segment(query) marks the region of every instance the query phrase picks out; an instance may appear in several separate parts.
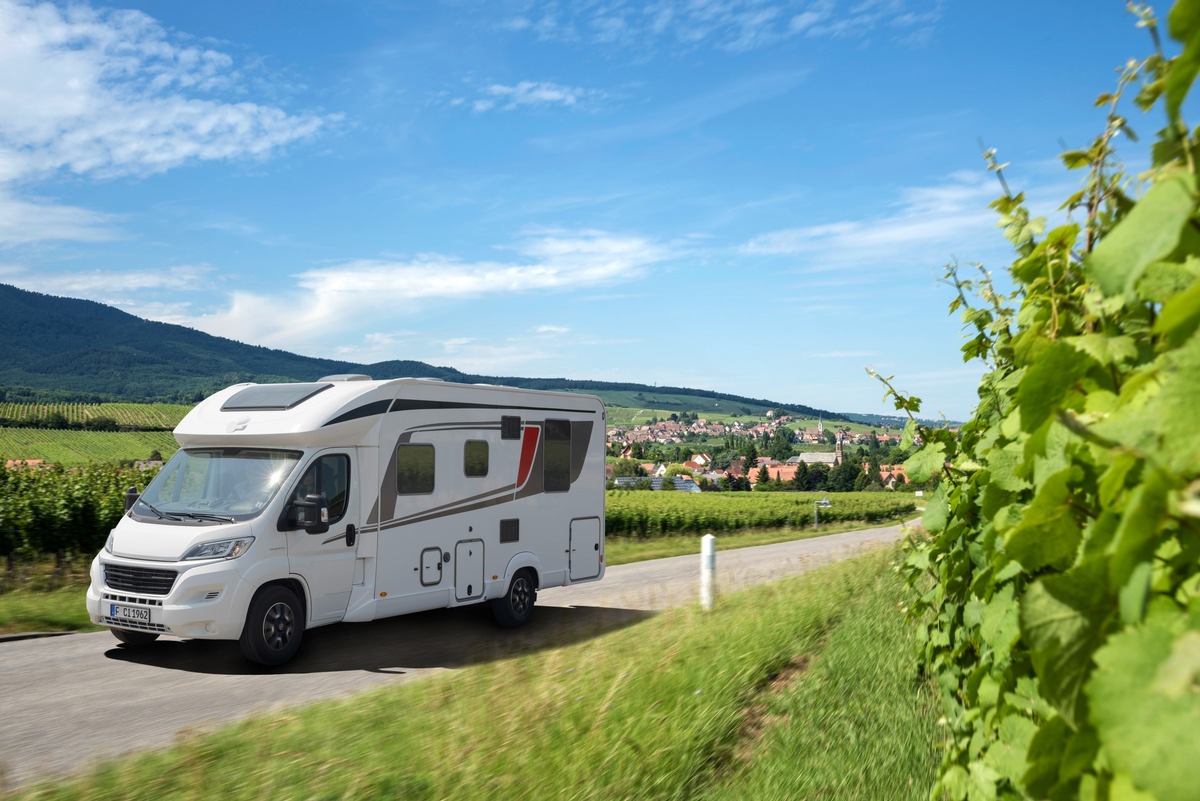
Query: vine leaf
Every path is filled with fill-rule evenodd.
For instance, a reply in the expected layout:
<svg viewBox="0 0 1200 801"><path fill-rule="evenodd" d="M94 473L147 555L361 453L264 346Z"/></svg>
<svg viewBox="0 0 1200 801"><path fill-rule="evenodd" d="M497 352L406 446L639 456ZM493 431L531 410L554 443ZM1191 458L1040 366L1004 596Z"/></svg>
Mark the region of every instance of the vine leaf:
<svg viewBox="0 0 1200 801"><path fill-rule="evenodd" d="M1193 736L1200 727L1200 631L1190 629L1177 634L1184 617L1176 613L1169 619L1153 615L1145 625L1129 628L1113 636L1095 655L1097 667L1087 687L1092 718L1117 773L1127 773L1137 788L1150 791L1159 801L1179 801L1196 798L1196 767L1200 762L1200 738Z"/></svg>
<svg viewBox="0 0 1200 801"><path fill-rule="evenodd" d="M1173 65L1167 79L1166 96L1166 107L1169 118L1173 120L1178 118L1180 108L1200 69L1200 14L1195 3L1178 2L1168 16L1168 28L1172 37L1185 44L1183 51Z"/></svg>
<svg viewBox="0 0 1200 801"><path fill-rule="evenodd" d="M1047 419L1060 404L1063 395L1085 375L1094 363L1089 356L1083 356L1089 351L1078 349L1064 342L1055 342L1039 354L1029 369L1018 390L1018 400L1023 428L1033 432Z"/></svg>
<svg viewBox="0 0 1200 801"><path fill-rule="evenodd" d="M1155 183L1136 204L1124 219L1097 246L1084 263L1106 296L1118 295L1130 290L1149 264L1167 257L1178 246L1183 228L1190 218L1195 208L1196 177L1190 174L1178 174Z"/></svg>
<svg viewBox="0 0 1200 801"><path fill-rule="evenodd" d="M1113 612L1113 603L1108 587L1107 566L1103 560L1095 560L1078 566L1065 573L1045 576L1030 586L1021 602L1021 634L1030 645L1033 664L1039 679L1042 694L1073 728L1079 728L1082 686L1091 669L1092 656L1103 640L1105 624Z"/></svg>
<svg viewBox="0 0 1200 801"><path fill-rule="evenodd" d="M1035 571L1049 565L1065 567L1075 554L1082 539L1082 532L1068 503L1071 493L1068 483L1075 468L1066 468L1055 473L1045 480L1022 517L1020 523L1009 532L1004 543L1005 553L1029 571Z"/></svg>

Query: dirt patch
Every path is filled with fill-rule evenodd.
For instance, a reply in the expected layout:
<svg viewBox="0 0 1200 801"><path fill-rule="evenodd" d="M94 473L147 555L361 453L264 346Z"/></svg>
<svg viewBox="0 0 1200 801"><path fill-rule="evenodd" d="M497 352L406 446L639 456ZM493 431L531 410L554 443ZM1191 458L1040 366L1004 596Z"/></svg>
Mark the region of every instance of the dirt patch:
<svg viewBox="0 0 1200 801"><path fill-rule="evenodd" d="M768 700L786 691L796 684L807 671L811 660L808 655L799 654L793 656L785 668L768 679L752 704L743 711L737 744L722 772L727 772L749 763L759 742L770 728L786 720L785 716L770 714Z"/></svg>

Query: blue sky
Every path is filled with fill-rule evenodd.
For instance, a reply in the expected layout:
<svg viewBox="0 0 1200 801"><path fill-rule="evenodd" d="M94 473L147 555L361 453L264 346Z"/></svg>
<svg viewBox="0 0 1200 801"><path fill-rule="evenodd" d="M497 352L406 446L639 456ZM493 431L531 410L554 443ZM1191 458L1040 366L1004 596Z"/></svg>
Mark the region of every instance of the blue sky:
<svg viewBox="0 0 1200 801"><path fill-rule="evenodd" d="M981 366L961 362L961 324L945 312L953 293L937 279L953 258L1002 272L1011 257L988 204L1000 191L980 156L980 138L1009 164L1007 179L1047 215L1077 187L1081 176L1059 167L1061 146L1085 147L1104 125L1093 98L1113 88L1117 67L1150 52L1149 38L1117 0L985 3L956 0L663 0L240 3L31 4L0 0L0 284L108 303L142 317L184 325L240 341L362 363L410 358L482 374L581 378L703 388L848 412L890 412L866 367L894 375L898 387L924 398L923 414L963 419L973 407ZM1148 138L1162 122L1130 112L1134 129Z"/></svg>

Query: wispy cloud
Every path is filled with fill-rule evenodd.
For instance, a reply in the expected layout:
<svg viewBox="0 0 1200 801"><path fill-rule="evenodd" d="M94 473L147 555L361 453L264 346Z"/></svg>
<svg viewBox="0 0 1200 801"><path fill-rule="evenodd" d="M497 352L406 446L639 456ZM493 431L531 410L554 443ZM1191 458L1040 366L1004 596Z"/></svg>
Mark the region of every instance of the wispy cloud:
<svg viewBox="0 0 1200 801"><path fill-rule="evenodd" d="M614 1L582 4L542 3L502 22L501 29L531 35L542 41L584 41L639 50L643 55L650 49L661 48L689 50L704 47L733 52L757 50L794 37L865 37L881 33L897 41L920 42L913 32L927 30L941 19L941 2L916 2L909 0L659 0L644 5Z"/></svg>
<svg viewBox="0 0 1200 801"><path fill-rule="evenodd" d="M483 96L472 103L471 108L477 112L496 110L510 111L523 107L557 107L574 108L604 95L598 91L546 82L522 81L514 85L491 84L482 91Z"/></svg>
<svg viewBox="0 0 1200 801"><path fill-rule="evenodd" d="M986 247L989 253L1000 238L996 230L996 215L986 207L996 190L986 176L959 173L940 185L911 188L901 192L894 213L866 219L841 220L769 232L753 238L741 248L743 253L771 256L796 256L805 258L806 270L818 272L853 267L886 267L916 261L933 265L944 263L950 255L968 253Z"/></svg>
<svg viewBox="0 0 1200 801"><path fill-rule="evenodd" d="M188 325L219 335L294 350L315 345L328 349L328 338L322 331L331 326L345 329L350 321L417 311L431 303L551 291L567 291L618 284L639 278L652 266L673 256L670 248L649 239L594 230L570 231L551 229L531 233L510 248L516 256L511 260L466 262L440 254L425 254L404 260L363 259L300 272L294 276L296 291L266 294L239 291L232 293L225 311L195 317Z"/></svg>
<svg viewBox="0 0 1200 801"><path fill-rule="evenodd" d="M535 144L554 150L568 150L666 136L695 127L749 105L781 96L803 83L809 75L808 70L786 70L761 74L715 87L706 92L666 106L635 122L584 132L578 132L562 137L543 137L533 140Z"/></svg>
<svg viewBox="0 0 1200 801"><path fill-rule="evenodd" d="M18 197L16 187L63 172L93 178L156 174L192 161L264 158L287 144L312 136L334 118L311 113L295 114L240 98L241 78L230 56L211 48L179 42L152 18L138 11L93 9L76 3L65 7L0 0L0 139L0 189L19 213L35 208L57 220L55 224L33 225L23 237L6 227L0 229L0 244L56 238L95 239L106 227L103 219L84 210ZM232 94L236 101L221 98Z"/></svg>
<svg viewBox="0 0 1200 801"><path fill-rule="evenodd" d="M45 199L33 197L19 198L11 189L0 183L0 247L55 240L88 241L103 241L118 238L118 217L75 206L59 204Z"/></svg>
<svg viewBox="0 0 1200 801"><path fill-rule="evenodd" d="M129 295L149 289L176 291L207 288L214 270L208 265L178 265L163 269L133 270L120 272L93 270L63 271L36 274L24 268L10 268L4 275L5 282L20 287L44 293L87 298L122 307L130 305Z"/></svg>

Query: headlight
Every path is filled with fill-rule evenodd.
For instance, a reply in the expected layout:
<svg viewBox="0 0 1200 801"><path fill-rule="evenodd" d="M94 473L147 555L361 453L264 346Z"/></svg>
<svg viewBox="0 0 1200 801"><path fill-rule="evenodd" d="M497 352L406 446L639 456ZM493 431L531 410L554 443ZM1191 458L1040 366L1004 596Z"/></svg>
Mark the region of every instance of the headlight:
<svg viewBox="0 0 1200 801"><path fill-rule="evenodd" d="M110 532L104 546L104 550L109 553L113 554L114 539L115 535L114 532Z"/></svg>
<svg viewBox="0 0 1200 801"><path fill-rule="evenodd" d="M240 556L246 552L254 540L253 536L241 538L209 542L200 544L193 547L183 555L182 560L215 559L231 559Z"/></svg>

